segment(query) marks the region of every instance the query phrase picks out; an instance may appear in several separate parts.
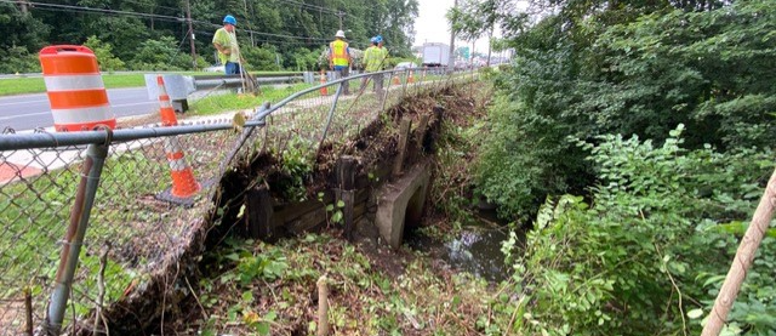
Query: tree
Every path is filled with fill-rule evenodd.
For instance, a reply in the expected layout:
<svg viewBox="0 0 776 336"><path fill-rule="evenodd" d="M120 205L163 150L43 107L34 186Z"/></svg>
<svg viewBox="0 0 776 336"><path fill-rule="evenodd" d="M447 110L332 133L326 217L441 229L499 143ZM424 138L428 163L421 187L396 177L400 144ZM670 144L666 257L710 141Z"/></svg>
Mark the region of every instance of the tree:
<svg viewBox="0 0 776 336"><path fill-rule="evenodd" d="M125 69L125 63L120 59L114 56L112 52L112 46L99 40L96 36L93 35L87 39L83 46L89 47L95 54L98 60L101 71L113 71Z"/></svg>

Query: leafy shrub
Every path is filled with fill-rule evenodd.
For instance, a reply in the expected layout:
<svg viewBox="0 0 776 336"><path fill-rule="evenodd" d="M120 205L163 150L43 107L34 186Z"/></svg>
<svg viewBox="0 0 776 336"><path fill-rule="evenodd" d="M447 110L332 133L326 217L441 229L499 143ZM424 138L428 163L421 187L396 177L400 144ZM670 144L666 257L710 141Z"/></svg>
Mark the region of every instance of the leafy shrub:
<svg viewBox="0 0 776 336"><path fill-rule="evenodd" d="M750 150L721 154L710 147L694 150L683 149L680 125L661 146L654 146L650 140L609 135L598 137L596 144L581 141L576 143L589 152L600 182L593 190L593 205L587 205L581 197L563 196L556 202L548 200L538 213L534 230L528 234L526 255L515 262L518 291L526 293L529 313L521 327L526 334L575 335L648 334L680 334L682 329L698 335L701 320L692 319L708 313L738 245L738 238L726 230L728 222L750 218L772 165L772 153ZM765 238L755 265L730 316L729 333L746 330L748 335L772 335L776 330L776 289L771 281L776 275L776 239Z"/></svg>
<svg viewBox="0 0 776 336"><path fill-rule="evenodd" d="M190 55L180 52L177 48L178 42L172 37L168 36L164 36L157 40L150 39L141 43L139 49L130 63L130 68L134 70L151 70L172 71L192 68L193 63Z"/></svg>
<svg viewBox="0 0 776 336"><path fill-rule="evenodd" d="M306 48L299 48L292 53L290 57L290 65L294 70L299 71L316 71L326 66L323 63L319 62L319 55L321 54L321 50L310 50Z"/></svg>
<svg viewBox="0 0 776 336"><path fill-rule="evenodd" d="M98 60L101 71L108 71L108 72L125 69L125 63L120 59L113 55L112 51L113 47L110 43L104 43L95 36L91 35L84 44L84 46L89 47L95 54Z"/></svg>
<svg viewBox="0 0 776 336"><path fill-rule="evenodd" d="M643 15L627 6L613 7L570 24L563 15L550 16L510 40L518 53L510 70L502 72L496 79L501 98L492 111L493 128L486 143L478 181L482 193L500 205L503 216L532 214L546 196L567 193L581 194L586 186L593 182L582 151L565 140L568 135L592 141L602 134L638 135L661 143L672 129L681 123L689 126L686 135L688 149L697 149L708 143L722 150L771 146L776 134L776 124L773 120L776 109L776 69L771 64L776 52L776 8L767 0L735 2L713 10L689 11L668 8ZM605 24L616 18L620 24Z"/></svg>
<svg viewBox="0 0 776 336"><path fill-rule="evenodd" d="M24 47L15 46L7 50L0 49L0 59L3 59L3 62L0 62L0 73L37 73L41 72L41 68L40 63L36 54L32 54Z"/></svg>
<svg viewBox="0 0 776 336"><path fill-rule="evenodd" d="M277 63L282 60L274 47L270 46L260 47L253 47L249 45L241 46L240 51L247 64L246 65L246 69L250 70L269 71L281 70L281 66Z"/></svg>

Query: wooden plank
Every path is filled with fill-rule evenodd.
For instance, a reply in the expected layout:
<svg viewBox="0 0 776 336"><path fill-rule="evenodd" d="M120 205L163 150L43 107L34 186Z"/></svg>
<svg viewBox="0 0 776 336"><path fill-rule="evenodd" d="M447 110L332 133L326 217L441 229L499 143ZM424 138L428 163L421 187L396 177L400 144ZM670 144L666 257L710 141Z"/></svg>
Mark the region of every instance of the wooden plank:
<svg viewBox="0 0 776 336"><path fill-rule="evenodd" d="M355 186L355 171L356 161L354 157L350 156L342 156L339 161L337 168L337 178L340 189L340 197L344 204L343 210L344 232L346 239L351 240L354 226L353 218L353 214L355 198L355 194L354 190Z"/></svg>
<svg viewBox="0 0 776 336"><path fill-rule="evenodd" d="M257 239L266 240L271 238L273 234L272 220L274 214L271 197L268 189L262 185L253 189L248 192L245 207L245 216L248 237L252 239Z"/></svg>
<svg viewBox="0 0 776 336"><path fill-rule="evenodd" d="M407 118L403 118L401 122L399 133L398 152L395 159L393 167L392 175L397 176L401 175L405 157L406 153L408 139L411 126L411 119Z"/></svg>
<svg viewBox="0 0 776 336"><path fill-rule="evenodd" d="M341 157L338 163L337 168L337 182L340 189L345 190L351 190L355 189L355 175L356 161L355 157L346 155Z"/></svg>
<svg viewBox="0 0 776 336"><path fill-rule="evenodd" d="M418 151L422 148L426 133L427 133L427 129L430 117L428 114L422 115L420 120L418 126L415 131L416 147Z"/></svg>
<svg viewBox="0 0 776 336"><path fill-rule="evenodd" d="M354 223L354 210L355 194L353 190L349 190L345 191L342 191L342 200L344 204L343 210L344 230L344 235L347 240L352 240L353 235Z"/></svg>

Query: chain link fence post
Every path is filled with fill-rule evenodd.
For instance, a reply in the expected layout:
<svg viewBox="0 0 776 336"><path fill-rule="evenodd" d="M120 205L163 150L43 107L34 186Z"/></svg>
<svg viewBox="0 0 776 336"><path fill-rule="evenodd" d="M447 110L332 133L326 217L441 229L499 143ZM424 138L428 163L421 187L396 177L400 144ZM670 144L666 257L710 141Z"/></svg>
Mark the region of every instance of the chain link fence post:
<svg viewBox="0 0 776 336"><path fill-rule="evenodd" d="M335 95L330 111L328 115L327 121L324 127L319 144L318 149L322 146L325 140L335 112L338 100L342 92L343 88L343 83L340 83Z"/></svg>
<svg viewBox="0 0 776 336"><path fill-rule="evenodd" d="M107 156L110 140L103 144L92 144L88 147L81 171L81 177L78 187L75 200L71 212L70 221L64 241L55 280L55 286L50 300L46 318L43 328L47 335L59 335L61 330L73 281L74 276L85 234L89 223L89 219L94 202L105 160Z"/></svg>

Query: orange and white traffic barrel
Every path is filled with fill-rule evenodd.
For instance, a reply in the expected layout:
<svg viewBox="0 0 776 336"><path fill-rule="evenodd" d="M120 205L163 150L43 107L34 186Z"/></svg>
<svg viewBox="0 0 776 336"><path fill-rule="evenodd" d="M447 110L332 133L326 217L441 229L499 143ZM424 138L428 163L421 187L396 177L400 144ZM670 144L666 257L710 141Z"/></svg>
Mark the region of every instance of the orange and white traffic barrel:
<svg viewBox="0 0 776 336"><path fill-rule="evenodd" d="M89 48L82 46L61 45L45 47L41 50L39 56L56 131L80 131L91 130L99 126L106 126L113 130L116 125L116 120L111 108L95 54Z"/></svg>

